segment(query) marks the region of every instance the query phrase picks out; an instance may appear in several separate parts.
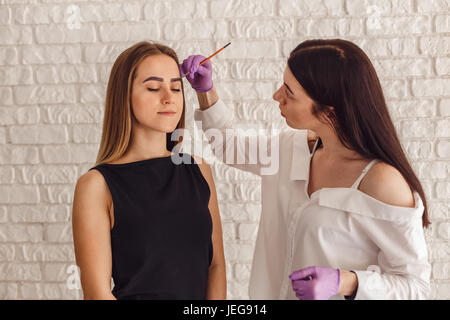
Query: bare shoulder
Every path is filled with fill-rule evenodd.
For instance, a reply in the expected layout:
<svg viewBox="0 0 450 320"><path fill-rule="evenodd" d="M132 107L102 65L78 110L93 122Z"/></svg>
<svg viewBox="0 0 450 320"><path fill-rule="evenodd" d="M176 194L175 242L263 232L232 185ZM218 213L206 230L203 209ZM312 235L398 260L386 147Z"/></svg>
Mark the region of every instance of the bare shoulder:
<svg viewBox="0 0 450 320"><path fill-rule="evenodd" d="M414 196L406 180L400 172L394 167L386 163L379 161L369 171L363 179L359 187L360 191L361 191L382 202L386 203L390 205L406 207L414 207Z"/></svg>
<svg viewBox="0 0 450 320"><path fill-rule="evenodd" d="M75 189L74 201L74 205L87 206L93 206L97 207L106 205L108 208L111 198L108 187L104 178L102 174L97 170L90 170L78 178L78 180Z"/></svg>
<svg viewBox="0 0 450 320"><path fill-rule="evenodd" d="M104 179L102 174L97 170L90 170L79 177L77 183L77 187L82 190L80 191L85 191L87 190L93 192L101 192L104 188L102 187L106 187L106 182Z"/></svg>

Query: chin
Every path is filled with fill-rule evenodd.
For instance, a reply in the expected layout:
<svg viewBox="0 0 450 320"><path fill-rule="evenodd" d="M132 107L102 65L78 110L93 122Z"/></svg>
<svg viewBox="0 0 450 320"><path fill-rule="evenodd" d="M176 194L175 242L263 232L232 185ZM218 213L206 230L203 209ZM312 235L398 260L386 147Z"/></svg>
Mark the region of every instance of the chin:
<svg viewBox="0 0 450 320"><path fill-rule="evenodd" d="M301 126L300 126L297 124L295 124L291 122L287 119L286 120L286 124L290 127L294 129L303 130L305 130L305 128Z"/></svg>
<svg viewBox="0 0 450 320"><path fill-rule="evenodd" d="M171 127L161 128L160 132L161 131L165 133L171 133L176 130L176 126Z"/></svg>
<svg viewBox="0 0 450 320"><path fill-rule="evenodd" d="M155 131L156 130L161 132L168 133L172 132L176 129L178 122L179 121L173 121L176 119L164 119L164 120L157 123L153 123L153 127Z"/></svg>

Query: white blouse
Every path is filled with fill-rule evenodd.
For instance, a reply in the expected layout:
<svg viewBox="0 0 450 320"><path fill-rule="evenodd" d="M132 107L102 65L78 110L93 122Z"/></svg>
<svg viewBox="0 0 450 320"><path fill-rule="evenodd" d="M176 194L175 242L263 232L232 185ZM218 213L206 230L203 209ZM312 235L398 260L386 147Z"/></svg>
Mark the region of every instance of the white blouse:
<svg viewBox="0 0 450 320"><path fill-rule="evenodd" d="M234 167L261 175L262 209L256 242L249 287L249 299L297 299L293 291L288 275L293 271L310 266L324 266L354 271L358 278L358 287L355 299L425 299L429 297L431 267L429 263L422 225L423 203L418 193L414 191L415 207L411 208L390 205L380 201L357 189L360 182L364 175L377 160L370 162L352 187L323 188L316 191L309 197L307 191L309 177L310 161L317 145L317 141L311 154L308 146L306 130L287 130L269 138L279 138L279 169L272 175L261 174L261 169L265 166L258 160L256 164L228 164ZM194 114L195 121L201 121L203 130L214 128L223 131L233 127L233 114L220 99L216 104L204 111L197 109ZM224 139L226 152L244 153L247 161L251 156L244 143ZM330 299L344 299L344 296L336 295ZM237 135L238 140L243 138Z"/></svg>

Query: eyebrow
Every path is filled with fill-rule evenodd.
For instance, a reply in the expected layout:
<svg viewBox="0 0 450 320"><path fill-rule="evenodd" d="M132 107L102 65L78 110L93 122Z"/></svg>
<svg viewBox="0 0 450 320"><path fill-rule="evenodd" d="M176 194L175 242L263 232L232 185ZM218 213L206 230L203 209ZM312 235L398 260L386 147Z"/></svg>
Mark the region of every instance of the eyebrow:
<svg viewBox="0 0 450 320"><path fill-rule="evenodd" d="M284 84L291 93L294 94L293 92L285 82Z"/></svg>
<svg viewBox="0 0 450 320"><path fill-rule="evenodd" d="M142 82L145 83L147 81L153 80L163 82L163 78L159 77L151 76L149 77ZM179 77L177 78L173 78L169 81L171 82L180 81L181 83L181 78Z"/></svg>

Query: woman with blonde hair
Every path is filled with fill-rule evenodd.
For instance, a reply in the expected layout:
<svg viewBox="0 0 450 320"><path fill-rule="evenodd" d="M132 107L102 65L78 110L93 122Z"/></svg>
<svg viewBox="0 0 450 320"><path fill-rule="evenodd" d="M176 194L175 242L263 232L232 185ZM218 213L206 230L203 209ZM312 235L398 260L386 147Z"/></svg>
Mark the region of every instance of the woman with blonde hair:
<svg viewBox="0 0 450 320"><path fill-rule="evenodd" d="M223 248L221 223L215 188L210 167L200 158L171 151L182 141L172 141L171 133L184 127L185 111L184 91L176 53L168 47L157 43L139 42L121 53L112 67L107 88L102 136L96 165L78 179L74 194L72 221L76 262L79 267L84 299L226 299L225 262ZM176 156L192 161L174 161ZM110 289L111 275L114 281L114 289Z"/></svg>

